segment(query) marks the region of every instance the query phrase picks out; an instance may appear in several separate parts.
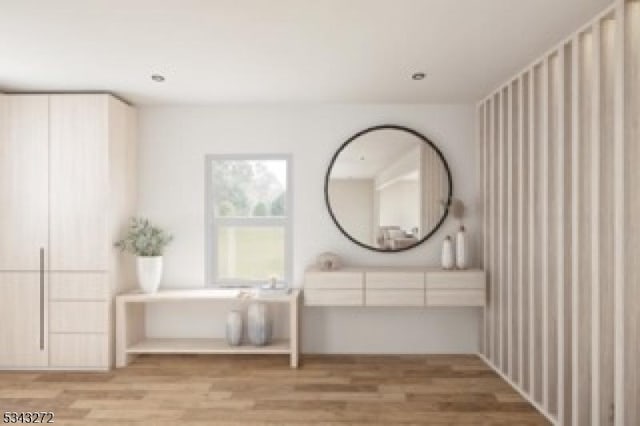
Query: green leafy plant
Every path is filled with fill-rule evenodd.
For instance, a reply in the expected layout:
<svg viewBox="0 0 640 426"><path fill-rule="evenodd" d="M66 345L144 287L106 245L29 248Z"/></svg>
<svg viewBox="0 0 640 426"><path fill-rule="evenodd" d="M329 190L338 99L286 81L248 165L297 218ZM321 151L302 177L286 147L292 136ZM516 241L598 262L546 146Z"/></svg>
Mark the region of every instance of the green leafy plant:
<svg viewBox="0 0 640 426"><path fill-rule="evenodd" d="M139 217L132 217L128 228L125 237L113 245L123 251L127 251L138 256L147 257L162 256L164 248L172 241L173 237L165 231L157 227L152 225L148 219Z"/></svg>

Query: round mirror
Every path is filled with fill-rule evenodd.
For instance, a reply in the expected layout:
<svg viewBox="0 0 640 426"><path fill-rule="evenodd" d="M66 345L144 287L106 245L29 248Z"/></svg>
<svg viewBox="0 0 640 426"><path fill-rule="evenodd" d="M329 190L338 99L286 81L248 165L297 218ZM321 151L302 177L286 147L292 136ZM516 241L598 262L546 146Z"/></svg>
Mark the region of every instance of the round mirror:
<svg viewBox="0 0 640 426"><path fill-rule="evenodd" d="M430 237L441 225L447 216L452 195L452 180L448 165L442 154L430 140L416 131L401 126L385 125L367 129L355 135L345 142L334 155L327 173L325 183L325 197L328 209L337 227L353 242L368 249L387 252L407 250L420 244Z"/></svg>

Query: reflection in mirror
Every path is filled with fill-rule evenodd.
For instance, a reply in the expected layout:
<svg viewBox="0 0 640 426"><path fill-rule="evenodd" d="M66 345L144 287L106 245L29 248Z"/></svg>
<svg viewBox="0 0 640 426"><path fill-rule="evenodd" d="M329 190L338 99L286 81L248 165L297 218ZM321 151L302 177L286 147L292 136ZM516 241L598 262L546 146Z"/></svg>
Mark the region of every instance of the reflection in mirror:
<svg viewBox="0 0 640 426"><path fill-rule="evenodd" d="M383 251L395 251L410 248L421 242L435 231L445 218L451 194L451 182L448 167L438 151L426 138L408 129L394 126L380 126L361 133L346 143L336 155L327 175L326 190L327 203L335 222L344 233L355 242L368 248Z"/></svg>

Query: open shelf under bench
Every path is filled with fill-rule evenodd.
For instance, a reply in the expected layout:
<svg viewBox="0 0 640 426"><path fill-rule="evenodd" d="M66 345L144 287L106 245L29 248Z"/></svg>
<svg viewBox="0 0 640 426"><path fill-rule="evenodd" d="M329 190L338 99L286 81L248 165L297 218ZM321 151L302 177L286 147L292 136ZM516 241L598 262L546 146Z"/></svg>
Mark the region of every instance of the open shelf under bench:
<svg viewBox="0 0 640 426"><path fill-rule="evenodd" d="M232 346L228 345L225 339L203 338L147 338L126 348L126 352L130 354L241 354L290 354L290 341L287 339L275 339L269 345L261 346L255 346L247 344L236 346Z"/></svg>
<svg viewBox="0 0 640 426"><path fill-rule="evenodd" d="M211 289L195 289L191 290L162 290L152 294L145 294L137 292L124 293L116 297L116 367L125 367L133 356L143 354L285 354L290 356L291 367L296 368L298 364L299 349L298 344L298 321L299 289L294 289L288 294L261 295L251 290ZM288 304L290 313L290 328L289 339L274 339L269 345L257 346L246 344L235 346L229 346L224 338L150 338L145 335L145 306L150 303L180 303L192 301L233 301L238 299L267 303Z"/></svg>

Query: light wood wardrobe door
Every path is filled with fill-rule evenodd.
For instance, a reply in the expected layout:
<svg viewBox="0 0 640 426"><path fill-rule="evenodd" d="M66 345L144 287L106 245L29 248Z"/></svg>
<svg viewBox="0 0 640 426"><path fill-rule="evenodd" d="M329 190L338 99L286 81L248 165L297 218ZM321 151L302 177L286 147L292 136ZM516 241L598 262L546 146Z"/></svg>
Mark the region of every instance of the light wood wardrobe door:
<svg viewBox="0 0 640 426"><path fill-rule="evenodd" d="M41 304L41 280L40 272L0 272L0 368L7 367L15 368L42 367L48 366L47 321L46 303ZM42 300L46 301L46 294L42 294ZM46 292L46 286L42 290Z"/></svg>
<svg viewBox="0 0 640 426"><path fill-rule="evenodd" d="M40 95L0 95L0 205L2 209L0 216L0 270L38 271L40 267L40 248L47 249L48 233L48 97Z"/></svg>
<svg viewBox="0 0 640 426"><path fill-rule="evenodd" d="M107 252L110 242L106 241L108 180L108 95L52 95L50 101L50 269L57 271L101 271L107 269Z"/></svg>

